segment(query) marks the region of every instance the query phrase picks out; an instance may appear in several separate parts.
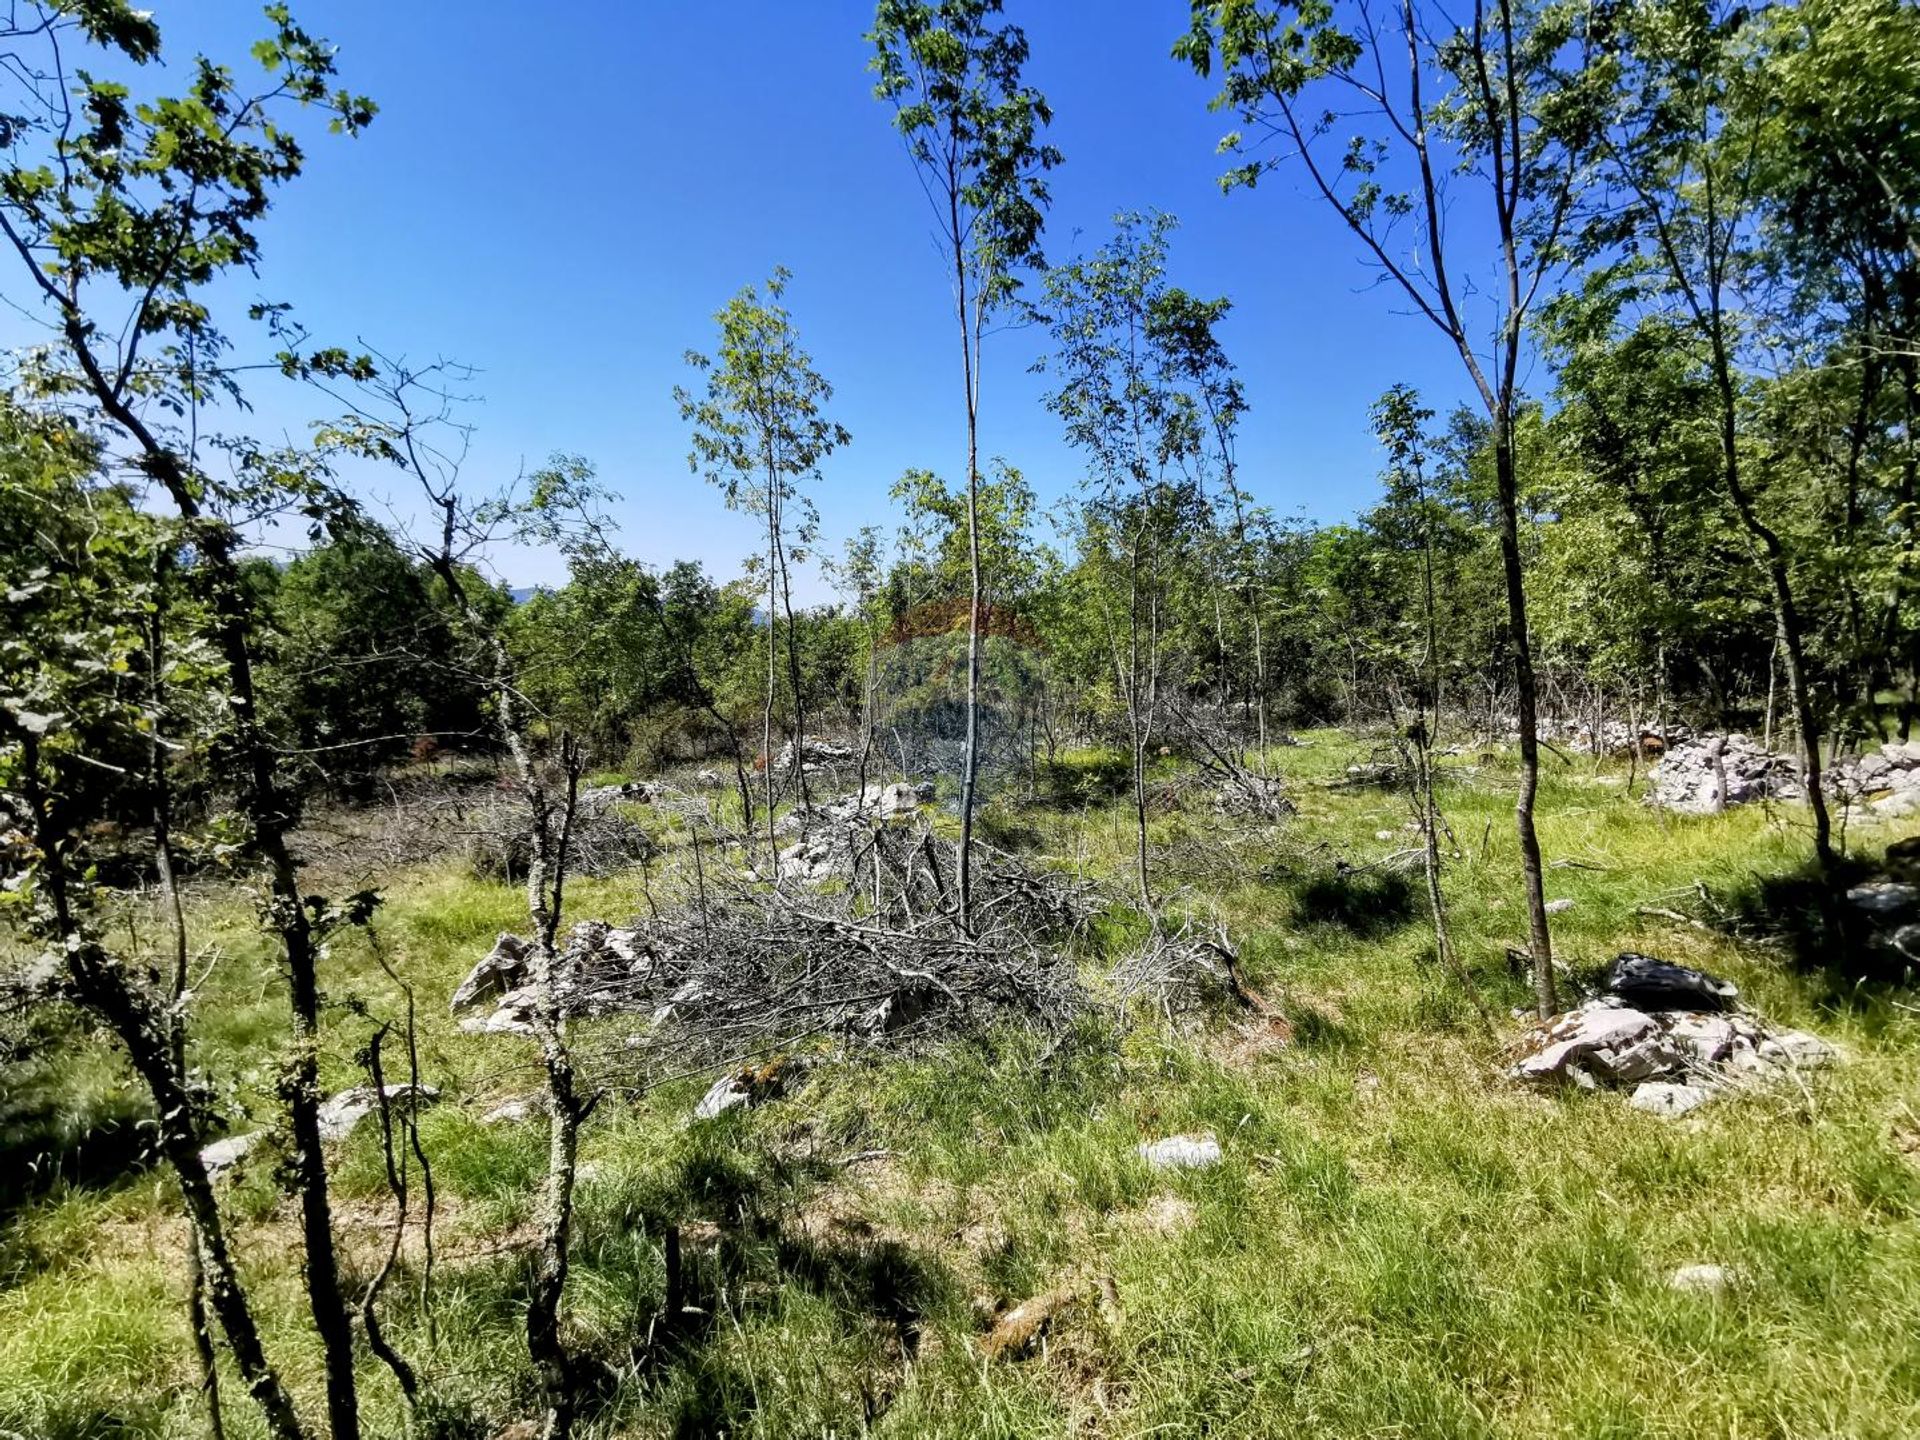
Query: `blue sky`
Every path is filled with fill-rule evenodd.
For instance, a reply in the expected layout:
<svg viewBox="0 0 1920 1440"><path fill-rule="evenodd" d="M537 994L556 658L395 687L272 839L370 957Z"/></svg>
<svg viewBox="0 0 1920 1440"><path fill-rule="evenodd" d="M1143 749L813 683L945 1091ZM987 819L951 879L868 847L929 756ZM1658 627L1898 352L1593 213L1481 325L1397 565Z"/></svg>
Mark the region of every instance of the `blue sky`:
<svg viewBox="0 0 1920 1440"><path fill-rule="evenodd" d="M264 232L262 274L244 292L290 301L320 340L363 340L415 360L450 356L478 367L474 479L505 476L558 450L587 455L613 490L624 548L650 563L696 557L727 577L754 545L750 526L686 468L687 436L670 394L687 376L683 351L708 346L712 313L738 288L782 264L794 272L787 302L855 440L831 460L816 496L831 545L863 523L892 524L885 492L904 467L925 465L954 480L964 453L953 322L924 198L865 69L870 5L859 0L523 5L304 0L295 14L339 45L343 77L379 101L379 120L360 140L312 139L309 174L281 196ZM1467 395L1462 369L1439 335L1376 287L1343 229L1290 170L1229 198L1218 191L1215 145L1228 120L1207 110L1211 86L1167 58L1186 0L1007 0L1031 40L1030 79L1050 97L1065 163L1054 175L1047 250L1056 259L1099 243L1116 209L1159 207L1180 217L1170 268L1177 284L1235 301L1224 335L1253 405L1241 441L1246 482L1276 511L1328 520L1371 502L1379 457L1366 431L1365 408L1390 382L1414 382L1441 411ZM990 338L984 379L983 450L1021 466L1046 500L1070 489L1078 471L1027 370L1042 340L1029 330ZM192 47L244 64L259 12L241 0L154 1L179 73ZM297 431L314 410L313 397L260 391L255 425ZM559 578L553 558L515 554L500 566L517 585ZM812 577L802 599L828 595Z"/></svg>

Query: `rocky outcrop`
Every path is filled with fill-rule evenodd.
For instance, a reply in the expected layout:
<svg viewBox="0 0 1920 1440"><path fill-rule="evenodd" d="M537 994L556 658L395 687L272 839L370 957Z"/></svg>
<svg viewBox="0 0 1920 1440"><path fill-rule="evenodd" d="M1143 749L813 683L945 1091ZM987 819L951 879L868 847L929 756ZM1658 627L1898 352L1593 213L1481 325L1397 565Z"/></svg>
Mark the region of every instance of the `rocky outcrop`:
<svg viewBox="0 0 1920 1440"><path fill-rule="evenodd" d="M452 994L449 1009L454 1012L474 1006L484 999L505 993L522 985L527 977L528 942L510 933L501 932L491 952L476 963Z"/></svg>

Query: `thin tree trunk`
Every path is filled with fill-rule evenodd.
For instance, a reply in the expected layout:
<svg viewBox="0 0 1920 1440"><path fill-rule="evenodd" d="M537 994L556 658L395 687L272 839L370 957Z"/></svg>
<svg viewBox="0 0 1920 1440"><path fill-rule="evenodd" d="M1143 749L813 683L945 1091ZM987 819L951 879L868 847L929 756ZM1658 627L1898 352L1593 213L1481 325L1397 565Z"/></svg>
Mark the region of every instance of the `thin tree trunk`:
<svg viewBox="0 0 1920 1440"><path fill-rule="evenodd" d="M1516 701L1520 754L1520 778L1514 813L1528 907L1536 1010L1542 1019L1554 1014L1558 1008L1549 925L1545 907L1543 863L1533 816L1539 776L1539 752L1536 690L1524 590L1524 576L1518 536L1518 490L1510 415L1503 410L1495 422L1495 451L1500 517L1500 536L1516 682Z"/></svg>

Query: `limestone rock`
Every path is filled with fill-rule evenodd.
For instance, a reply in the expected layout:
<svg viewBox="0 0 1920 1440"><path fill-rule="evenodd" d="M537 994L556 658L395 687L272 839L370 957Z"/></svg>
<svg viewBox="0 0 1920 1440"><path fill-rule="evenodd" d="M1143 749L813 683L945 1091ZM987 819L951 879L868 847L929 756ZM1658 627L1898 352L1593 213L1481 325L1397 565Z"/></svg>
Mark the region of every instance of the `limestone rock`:
<svg viewBox="0 0 1920 1440"><path fill-rule="evenodd" d="M1920 910L1920 886L1895 880L1879 879L1858 884L1847 891L1848 902L1878 923L1889 924L1913 919Z"/></svg>
<svg viewBox="0 0 1920 1440"><path fill-rule="evenodd" d="M510 933L502 932L488 955L478 962L454 991L449 1010L454 1012L470 1007L490 996L508 991L524 983L527 975L527 959L531 944Z"/></svg>
<svg viewBox="0 0 1920 1440"><path fill-rule="evenodd" d="M370 1084L350 1088L331 1097L320 1106L317 1117L322 1141L337 1142L346 1139L361 1122L378 1109L380 1094ZM384 1095L390 1108L406 1105L421 1107L434 1103L439 1097L439 1091L432 1086L404 1084L384 1085Z"/></svg>
<svg viewBox="0 0 1920 1440"><path fill-rule="evenodd" d="M517 1124L547 1113L547 1101L545 1095L531 1094L511 1098L495 1106L480 1117L480 1123L486 1125Z"/></svg>
<svg viewBox="0 0 1920 1440"><path fill-rule="evenodd" d="M1756 1048L1759 1056L1764 1060L1799 1068L1817 1068L1835 1063L1839 1054L1833 1046L1808 1032L1795 1030L1773 1035L1761 1040Z"/></svg>
<svg viewBox="0 0 1920 1440"><path fill-rule="evenodd" d="M229 1136L203 1147L200 1153L201 1161L211 1176L217 1176L235 1167L266 1138L267 1131L255 1131Z"/></svg>
<svg viewBox="0 0 1920 1440"><path fill-rule="evenodd" d="M1195 1135L1178 1135L1139 1145L1138 1152L1153 1169L1206 1169L1218 1164L1223 1157L1219 1143L1211 1131Z"/></svg>

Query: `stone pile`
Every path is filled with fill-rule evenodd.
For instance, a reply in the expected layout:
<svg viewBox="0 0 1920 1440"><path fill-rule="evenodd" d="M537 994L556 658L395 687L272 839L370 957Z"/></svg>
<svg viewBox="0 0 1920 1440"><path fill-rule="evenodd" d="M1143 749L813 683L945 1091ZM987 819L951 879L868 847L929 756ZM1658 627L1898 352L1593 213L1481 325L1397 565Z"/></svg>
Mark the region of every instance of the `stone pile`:
<svg viewBox="0 0 1920 1440"><path fill-rule="evenodd" d="M452 994L450 1011L475 1010L486 1000L494 1002L491 1014L471 1014L459 1024L463 1033L532 1035L536 996L530 971L531 943L517 936L502 932L492 950L476 964ZM636 929L611 926L599 920L583 920L572 926L555 957L554 988L564 1008L573 1008L573 992L581 978L617 969L631 976L643 976L651 969L654 958Z"/></svg>
<svg viewBox="0 0 1920 1440"><path fill-rule="evenodd" d="M1835 791L1851 802L1864 805L1867 814L1880 819L1893 819L1920 813L1920 741L1889 742L1877 750L1841 763L1834 777Z"/></svg>
<svg viewBox="0 0 1920 1440"><path fill-rule="evenodd" d="M800 759L804 770L811 772L821 769L857 764L859 753L855 747L808 736L803 742ZM794 743L790 740L781 747L772 764L776 774L785 773L791 768L794 757Z"/></svg>
<svg viewBox="0 0 1920 1440"><path fill-rule="evenodd" d="M1772 752L1742 734L1698 738L1672 745L1651 772L1650 803L1684 814L1713 814L1729 807L1763 799L1800 800L1805 794L1798 766L1791 757Z"/></svg>
<svg viewBox="0 0 1920 1440"><path fill-rule="evenodd" d="M1651 772L1651 803L1682 813L1707 814L1757 800L1802 801L1806 793L1798 758L1768 750L1746 735L1703 736L1674 744ZM1856 809L1862 819L1893 819L1920 813L1920 742L1889 742L1876 751L1842 760L1825 773L1826 788L1835 798Z"/></svg>
<svg viewBox="0 0 1920 1440"><path fill-rule="evenodd" d="M1632 1087L1632 1106L1664 1117L1688 1113L1727 1088L1774 1079L1795 1070L1830 1063L1837 1057L1833 1047L1806 1031L1779 1031L1740 1007L1737 989L1729 982L1691 968L1625 952L1610 967L1601 994L1533 1029L1522 1043L1522 1054L1510 1073L1523 1081L1571 1083L1586 1089Z"/></svg>

